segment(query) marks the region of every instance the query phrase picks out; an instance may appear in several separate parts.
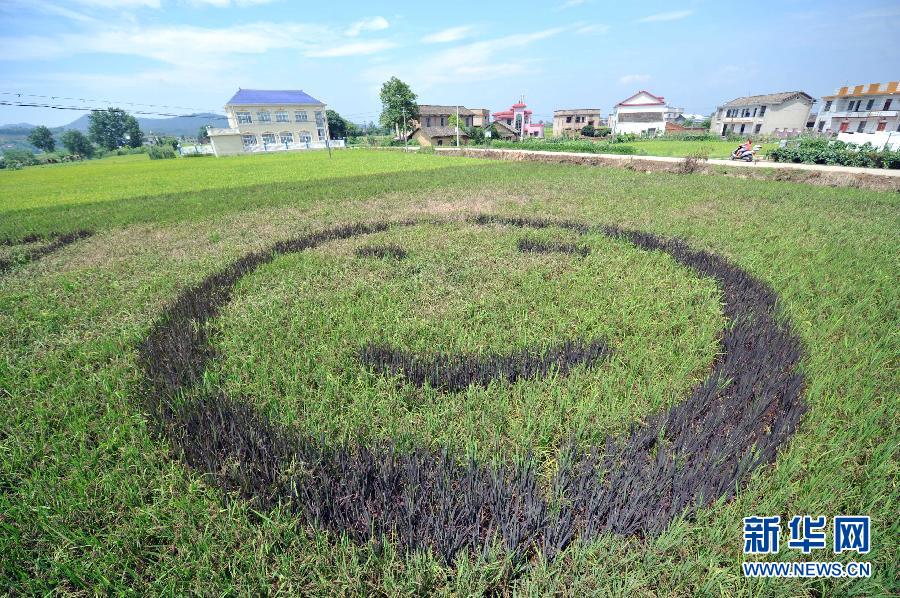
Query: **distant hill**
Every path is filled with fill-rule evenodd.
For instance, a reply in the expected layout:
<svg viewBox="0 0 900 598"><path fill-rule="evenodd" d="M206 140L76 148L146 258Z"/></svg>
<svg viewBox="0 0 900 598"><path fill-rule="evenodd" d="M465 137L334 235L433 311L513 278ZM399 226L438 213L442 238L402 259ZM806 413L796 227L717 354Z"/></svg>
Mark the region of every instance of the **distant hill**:
<svg viewBox="0 0 900 598"><path fill-rule="evenodd" d="M153 134L179 137L184 136L195 137L201 126L208 125L223 127L227 126L227 121L223 115L211 113L199 113L192 115L162 118L153 118L137 117L139 125L145 135ZM27 136L36 125L25 123L0 125L0 149L36 149L27 142ZM51 130L57 138L64 130L74 129L86 133L89 125L89 115L85 114L68 124L58 127L52 127Z"/></svg>

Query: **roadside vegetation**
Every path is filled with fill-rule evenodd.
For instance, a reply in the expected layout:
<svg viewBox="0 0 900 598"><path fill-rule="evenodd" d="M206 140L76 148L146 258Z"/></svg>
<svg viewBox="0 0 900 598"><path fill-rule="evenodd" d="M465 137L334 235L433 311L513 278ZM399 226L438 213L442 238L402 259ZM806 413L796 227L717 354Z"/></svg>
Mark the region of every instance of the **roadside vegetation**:
<svg viewBox="0 0 900 598"><path fill-rule="evenodd" d="M361 150L241 156L211 160L154 160L132 155L0 174L0 258L10 265L0 280L0 564L0 593L430 594L889 595L897 586L895 554L898 460L896 349L899 208L897 194L785 182L547 164L491 161ZM603 441L680 404L717 364L730 303L749 296L724 289L722 280L700 275L664 251L640 249L625 237L567 226L521 227L544 218L653 233L643 240L684 238L692 248L723 256L778 295L778 316L799 338L804 414L794 434L725 497L643 535L601 532L554 555L514 558L503 539L450 560L427 549L407 553L400 535L369 543L365 525L347 535L317 526L308 513L220 479L279 482L287 472L242 468L242 460L215 460L249 437L264 465L273 438L313 437L338 450L358 440L402 450L425 446L422 463L453 469L467 464L532 465L535 492L544 492L562 469L559 447L573 437L578 447ZM873 549L868 555L842 554L835 559L872 561L871 579L746 579L741 575L743 516L864 514L872 517ZM433 356L433 364L482 364L487 356L556 355L568 339L603 339L602 359L573 360L572 368L546 376L486 380L451 391L391 372L394 356ZM159 425L158 413L179 413L197 396L209 399L246 436L168 435ZM166 360L148 361L153 338L179 341L187 365L164 384L191 381L159 411L148 401L147 373L165 372ZM775 561L826 560L789 549L784 541ZM341 473L340 450L315 453ZM415 225L366 229L344 225L412 221ZM186 465L180 446L213 460ZM357 505L344 502L319 522ZM473 221L478 213L504 217Z"/></svg>
<svg viewBox="0 0 900 598"><path fill-rule="evenodd" d="M769 156L773 161L814 164L833 165L873 168L900 169L900 150L878 149L868 143L861 145L850 144L839 140L820 138L802 138L791 142L784 147L775 147L768 151Z"/></svg>

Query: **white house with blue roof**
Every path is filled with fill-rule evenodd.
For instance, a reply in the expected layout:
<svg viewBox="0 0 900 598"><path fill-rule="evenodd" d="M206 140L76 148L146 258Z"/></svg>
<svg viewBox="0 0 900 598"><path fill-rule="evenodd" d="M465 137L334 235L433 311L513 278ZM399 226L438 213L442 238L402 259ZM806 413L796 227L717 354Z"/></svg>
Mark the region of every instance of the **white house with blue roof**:
<svg viewBox="0 0 900 598"><path fill-rule="evenodd" d="M326 104L301 90L269 90L239 89L225 106L229 128L210 128L208 133L216 156L253 152L262 152L326 148L327 135ZM343 146L343 141L333 141L332 147Z"/></svg>

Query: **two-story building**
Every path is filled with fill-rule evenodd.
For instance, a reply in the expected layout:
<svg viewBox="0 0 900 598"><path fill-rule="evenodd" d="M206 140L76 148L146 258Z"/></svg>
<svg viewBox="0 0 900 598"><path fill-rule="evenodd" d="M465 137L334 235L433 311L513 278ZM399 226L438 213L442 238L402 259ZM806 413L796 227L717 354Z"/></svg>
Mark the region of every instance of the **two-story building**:
<svg viewBox="0 0 900 598"><path fill-rule="evenodd" d="M724 136L729 134L746 135L774 134L783 137L789 137L798 135L805 130L808 117L815 100L808 94L802 91L790 91L769 94L749 96L737 98L717 107L710 124L710 132Z"/></svg>
<svg viewBox="0 0 900 598"><path fill-rule="evenodd" d="M814 131L835 134L845 133L864 134L900 132L900 81L841 87L835 94L822 97L823 105L814 124Z"/></svg>
<svg viewBox="0 0 900 598"><path fill-rule="evenodd" d="M608 122L613 134L630 133L643 136L657 136L665 133L666 115L669 111L664 97L655 95L645 90L641 90L630 97L616 104Z"/></svg>
<svg viewBox="0 0 900 598"><path fill-rule="evenodd" d="M514 104L507 110L493 113L493 118L495 123L501 123L510 128L523 138L527 137L544 138L544 125L541 123L532 123L531 119L532 115L532 111L528 110L523 97L520 101Z"/></svg>
<svg viewBox="0 0 900 598"><path fill-rule="evenodd" d="M583 128L587 126L597 127L605 125L599 108L584 108L580 109L565 109L553 111L553 126L552 133L554 137L571 136L578 136Z"/></svg>
<svg viewBox="0 0 900 598"><path fill-rule="evenodd" d="M422 146L435 146L456 145L457 131L451 124L451 118L458 115L460 127L459 136L460 144L466 143L469 138L464 129L472 127L485 127L489 120L489 111L485 109L470 109L461 105L434 105L418 104L419 115L418 119L413 121L412 131L408 135L410 139L416 141Z"/></svg>
<svg viewBox="0 0 900 598"><path fill-rule="evenodd" d="M325 146L327 131L325 104L301 90L267 90L239 89L225 105L229 128L209 128L210 141L217 156L257 151L276 151L284 149L313 149Z"/></svg>

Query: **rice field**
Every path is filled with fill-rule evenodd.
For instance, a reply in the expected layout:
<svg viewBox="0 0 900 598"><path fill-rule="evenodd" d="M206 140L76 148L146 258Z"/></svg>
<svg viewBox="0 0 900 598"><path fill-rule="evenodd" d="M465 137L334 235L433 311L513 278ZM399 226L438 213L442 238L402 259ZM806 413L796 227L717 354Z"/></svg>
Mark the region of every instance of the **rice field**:
<svg viewBox="0 0 900 598"><path fill-rule="evenodd" d="M7 593L94 593L339 594L886 595L897 589L898 355L900 216L896 194L772 181L350 150L344 152L156 161L118 159L0 172L0 474L0 591ZM798 552L787 547L765 557L743 556L743 516L871 515L874 547L867 555ZM872 562L871 578L746 580L742 560Z"/></svg>

